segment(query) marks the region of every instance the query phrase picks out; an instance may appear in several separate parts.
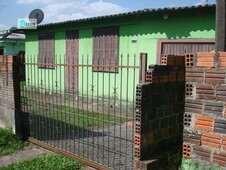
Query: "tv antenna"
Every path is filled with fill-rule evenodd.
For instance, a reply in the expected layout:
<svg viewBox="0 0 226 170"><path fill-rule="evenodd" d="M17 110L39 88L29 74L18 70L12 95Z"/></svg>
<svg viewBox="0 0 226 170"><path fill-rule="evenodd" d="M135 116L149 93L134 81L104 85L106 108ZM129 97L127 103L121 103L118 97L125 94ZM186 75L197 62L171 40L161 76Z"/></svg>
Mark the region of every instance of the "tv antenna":
<svg viewBox="0 0 226 170"><path fill-rule="evenodd" d="M43 21L44 17L44 12L40 9L35 9L31 11L29 15L29 19L37 19L37 24L39 24Z"/></svg>

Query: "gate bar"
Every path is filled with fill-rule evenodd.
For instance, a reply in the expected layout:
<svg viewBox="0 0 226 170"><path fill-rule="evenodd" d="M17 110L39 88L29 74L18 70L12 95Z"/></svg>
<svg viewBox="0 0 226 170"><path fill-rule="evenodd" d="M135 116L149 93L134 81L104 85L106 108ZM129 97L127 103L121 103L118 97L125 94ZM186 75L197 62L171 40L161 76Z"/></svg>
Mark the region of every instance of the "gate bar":
<svg viewBox="0 0 226 170"><path fill-rule="evenodd" d="M41 147L51 151L68 157L81 162L91 167L95 168L99 170L112 170L104 166L93 162L84 158L82 158L80 157L65 151L61 150L50 145L42 142L33 138L29 137L28 140L30 142Z"/></svg>

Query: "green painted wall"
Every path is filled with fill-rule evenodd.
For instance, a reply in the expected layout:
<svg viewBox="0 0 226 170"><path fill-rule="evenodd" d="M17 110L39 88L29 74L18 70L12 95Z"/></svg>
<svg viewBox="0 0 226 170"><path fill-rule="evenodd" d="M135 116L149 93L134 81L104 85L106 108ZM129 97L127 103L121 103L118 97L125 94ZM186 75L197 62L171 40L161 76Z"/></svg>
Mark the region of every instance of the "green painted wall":
<svg viewBox="0 0 226 170"><path fill-rule="evenodd" d="M28 85L31 85L36 87L41 90L45 89L44 88L48 89L52 89L55 91L63 90L64 88L64 74L65 72L64 67L56 67L53 69L38 68L38 66L36 65L27 65L26 68L26 75L28 80L29 78L29 82ZM33 34L28 36L27 36L25 45L26 53L26 62L29 63L37 63L38 55L38 34ZM56 53L55 63L64 63L63 56L64 58L66 46L65 39L65 32L58 31L56 32L55 33L55 55ZM62 80L60 84L57 80Z"/></svg>
<svg viewBox="0 0 226 170"><path fill-rule="evenodd" d="M157 43L158 39L166 38L169 39L181 39L186 38L191 39L200 39L215 38L215 12L213 11L205 13L201 15L197 15L192 12L185 12L185 14L177 13L170 15L168 19L164 20L161 15L148 15L141 17L125 17L120 19L110 19L102 21L94 21L91 23L72 24L66 25L68 24L57 25L54 27L41 27L35 31L31 31L27 33L26 48L27 62L30 55L37 56L38 52L38 34L45 32L55 32L55 53L57 56L56 63L63 63L63 56L65 55L66 45L65 39L67 30L75 29L79 29L79 64L92 64L92 29L96 27L119 25L120 32L119 35L119 56L124 56L119 59L119 65L126 65L128 60L130 65L133 65L135 61L136 65L139 66L139 55L141 52L148 53L148 64L156 64ZM132 100L134 96L134 89L135 85L132 83L133 75L135 75L134 81L138 84L138 70L134 73L133 69L125 70L127 69L121 70L116 74L100 73L92 72L91 68L82 70L80 67L79 72L79 89L83 89L80 93L97 96L109 96L109 88L110 90L110 95L114 93L113 87L118 88L116 97L126 100L127 99ZM63 67L57 67L54 69L38 69L37 67L33 69L31 75L27 75L27 77L31 76L36 79L31 83L40 88L41 80L44 80L44 85L50 89L55 88L56 82L56 75L61 83L56 83L63 93L65 84L64 79L64 75L65 71ZM120 87L129 86L128 93L125 89L120 89ZM94 92L90 92L91 84L94 85ZM131 41L136 39L136 43ZM27 70L32 69L27 66ZM48 76L50 80L46 82ZM134 55L136 55L136 59L134 60ZM116 84L112 83L116 80ZM121 80L123 84L119 84ZM37 57L34 58L37 62ZM129 53L129 60L127 57Z"/></svg>

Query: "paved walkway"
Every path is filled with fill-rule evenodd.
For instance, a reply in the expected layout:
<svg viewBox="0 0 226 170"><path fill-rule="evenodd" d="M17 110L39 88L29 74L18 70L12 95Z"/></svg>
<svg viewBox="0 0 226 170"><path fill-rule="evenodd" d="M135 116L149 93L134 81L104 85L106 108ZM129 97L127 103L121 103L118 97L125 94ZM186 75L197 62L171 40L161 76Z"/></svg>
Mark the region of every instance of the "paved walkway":
<svg viewBox="0 0 226 170"><path fill-rule="evenodd" d="M39 156L43 154L47 154L51 153L51 152L42 148L38 147L33 148L29 147L27 148L25 148L25 149L9 155L0 157L0 167L3 167L9 165L13 163L17 163L22 161L31 159Z"/></svg>

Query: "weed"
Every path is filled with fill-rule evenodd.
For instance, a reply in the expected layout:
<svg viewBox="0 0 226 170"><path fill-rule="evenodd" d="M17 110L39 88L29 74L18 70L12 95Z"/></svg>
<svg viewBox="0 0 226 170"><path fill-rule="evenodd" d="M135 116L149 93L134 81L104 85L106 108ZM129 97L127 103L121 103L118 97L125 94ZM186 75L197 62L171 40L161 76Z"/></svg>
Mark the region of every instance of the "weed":
<svg viewBox="0 0 226 170"><path fill-rule="evenodd" d="M22 141L19 139L14 135L13 136L12 130L8 129L1 129L0 127L0 156L1 156L13 153L24 148L25 145L27 145L27 143Z"/></svg>
<svg viewBox="0 0 226 170"><path fill-rule="evenodd" d="M61 155L55 154L49 154L51 155L46 155L38 157L33 159L20 162L21 163L12 164L6 167L0 168L0 170L78 170L81 168L82 164L79 162L69 158L65 157Z"/></svg>

